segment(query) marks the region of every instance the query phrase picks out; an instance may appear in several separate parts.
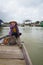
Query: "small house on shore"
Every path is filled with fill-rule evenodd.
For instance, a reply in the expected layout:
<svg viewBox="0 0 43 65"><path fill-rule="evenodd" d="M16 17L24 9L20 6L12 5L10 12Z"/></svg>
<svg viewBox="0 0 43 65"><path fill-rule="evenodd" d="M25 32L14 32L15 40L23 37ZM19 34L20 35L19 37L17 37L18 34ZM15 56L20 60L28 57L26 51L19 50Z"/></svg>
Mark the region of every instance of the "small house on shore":
<svg viewBox="0 0 43 65"><path fill-rule="evenodd" d="M31 26L31 20L25 20L24 23L24 25L28 25Z"/></svg>

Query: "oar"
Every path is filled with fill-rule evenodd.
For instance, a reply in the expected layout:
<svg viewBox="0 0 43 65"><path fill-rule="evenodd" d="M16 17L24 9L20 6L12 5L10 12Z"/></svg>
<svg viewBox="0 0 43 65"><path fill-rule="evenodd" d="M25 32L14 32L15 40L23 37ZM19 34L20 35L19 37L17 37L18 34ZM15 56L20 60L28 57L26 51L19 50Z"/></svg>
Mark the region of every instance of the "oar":
<svg viewBox="0 0 43 65"><path fill-rule="evenodd" d="M4 38L9 37L9 35L8 35L1 37L0 40Z"/></svg>
<svg viewBox="0 0 43 65"><path fill-rule="evenodd" d="M9 37L11 35L8 35L1 37L0 40L4 38ZM23 33L19 33L19 37L21 34Z"/></svg>

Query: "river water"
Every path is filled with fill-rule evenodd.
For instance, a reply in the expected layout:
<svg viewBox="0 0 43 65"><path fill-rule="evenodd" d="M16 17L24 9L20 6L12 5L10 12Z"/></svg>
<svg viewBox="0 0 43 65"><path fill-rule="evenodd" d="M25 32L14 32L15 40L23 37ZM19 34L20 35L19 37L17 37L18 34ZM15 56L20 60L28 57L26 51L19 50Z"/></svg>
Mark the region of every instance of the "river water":
<svg viewBox="0 0 43 65"><path fill-rule="evenodd" d="M21 37L21 41L25 42L22 44L25 44L25 46L29 54L31 60L33 64L34 65L43 65L43 27L32 27L27 26L23 27L19 27L20 32L22 33ZM0 37L1 37L8 34L9 32L9 27L2 27L4 28L0 28Z"/></svg>

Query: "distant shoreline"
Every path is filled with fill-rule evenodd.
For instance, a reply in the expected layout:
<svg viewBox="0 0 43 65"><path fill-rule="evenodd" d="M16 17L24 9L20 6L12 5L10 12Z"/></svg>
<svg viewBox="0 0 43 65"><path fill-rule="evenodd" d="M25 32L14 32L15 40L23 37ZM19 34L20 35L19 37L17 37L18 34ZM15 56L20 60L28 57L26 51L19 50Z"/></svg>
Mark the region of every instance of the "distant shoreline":
<svg viewBox="0 0 43 65"><path fill-rule="evenodd" d="M21 25L19 25L17 26L23 27L27 26L32 27L43 27L43 26L35 26L23 25L25 26ZM0 26L1 27L11 27L9 26Z"/></svg>

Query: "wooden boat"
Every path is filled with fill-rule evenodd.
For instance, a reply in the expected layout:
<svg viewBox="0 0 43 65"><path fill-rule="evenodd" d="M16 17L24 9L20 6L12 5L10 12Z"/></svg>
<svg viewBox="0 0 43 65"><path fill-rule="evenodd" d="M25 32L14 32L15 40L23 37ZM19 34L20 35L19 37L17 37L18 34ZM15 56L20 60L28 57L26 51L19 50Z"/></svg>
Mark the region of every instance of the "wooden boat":
<svg viewBox="0 0 43 65"><path fill-rule="evenodd" d="M26 49L24 45L24 44L21 43L19 38L19 42L20 42L18 46L18 44L11 46L4 45L0 45L0 65L32 65L32 63L30 59ZM22 47L19 46L20 44L21 46Z"/></svg>

